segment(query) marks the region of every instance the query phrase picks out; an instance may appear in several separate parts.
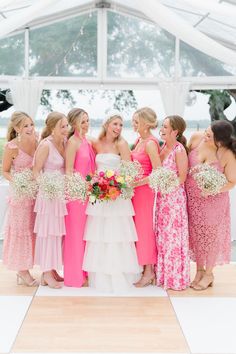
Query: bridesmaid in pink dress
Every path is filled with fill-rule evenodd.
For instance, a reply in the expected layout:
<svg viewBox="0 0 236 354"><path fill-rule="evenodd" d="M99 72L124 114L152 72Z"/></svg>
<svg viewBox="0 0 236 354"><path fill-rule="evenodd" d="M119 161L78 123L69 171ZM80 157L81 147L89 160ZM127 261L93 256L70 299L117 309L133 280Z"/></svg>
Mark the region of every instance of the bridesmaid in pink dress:
<svg viewBox="0 0 236 354"><path fill-rule="evenodd" d="M60 198L50 199L45 197L39 187L39 192L36 200L35 207L36 217L34 231L36 233L35 264L39 265L43 273L41 279L41 285L48 285L49 287L57 289L62 287L59 276L55 270L61 270L63 262L62 255L62 244L65 233L65 215L67 214L65 201ZM64 175L64 168L65 146L66 140L68 133L68 123L67 119L63 114L56 112L51 112L46 119L46 127L42 134L42 140L39 145L35 155L34 167L33 171L36 178L42 173L52 173L56 171Z"/></svg>
<svg viewBox="0 0 236 354"><path fill-rule="evenodd" d="M190 255L192 260L196 261L196 274L191 286L196 290L203 290L212 285L214 279L213 272L213 268L217 265L222 265L230 262L231 245L230 228L230 208L228 190L232 188L236 183L236 139L232 138L233 129L231 124L226 121L219 121L214 123L203 133L196 133L192 136L190 141L189 164L192 167L200 163L207 163L216 167L219 171L224 173L229 182L224 186L219 194L205 197L201 195L201 191L198 187L194 179L189 175L186 182L188 201L189 226L190 240Z"/></svg>
<svg viewBox="0 0 236 354"><path fill-rule="evenodd" d="M82 269L83 258L84 256L85 242L83 239L84 231L86 220L86 216L85 212L87 203L82 203L79 201L72 201L67 204L68 215L66 217L66 235L64 245L64 283L66 286L79 287L83 286L86 282L86 274ZM79 172L84 177L95 170L95 155L90 142L85 136L88 131L89 125L89 118L87 113L83 109L75 108L68 113L68 121L71 127L72 127L66 151L66 173L71 174L74 172Z"/></svg>
<svg viewBox="0 0 236 354"><path fill-rule="evenodd" d="M156 264L157 254L154 230L153 229L153 216L154 194L148 184L148 180L147 176L151 173L152 169L156 169L161 164L159 156L159 145L158 141L151 133L151 129L155 129L157 126L157 118L155 113L151 108L145 107L135 111L132 122L134 129L139 133L140 137L136 142L132 154L132 159L138 161L141 165L143 169L143 179L135 183L136 186L134 196L132 200L135 213L134 219L139 241L136 242L136 247L139 264L144 266L142 278L134 285L137 287L143 287L155 282L154 265Z"/></svg>
<svg viewBox="0 0 236 354"><path fill-rule="evenodd" d="M164 119L161 131L161 136L165 143L162 148L160 155L163 166L175 172L179 180L180 184L173 192L166 194L159 194L157 200L155 219L155 229L158 255L157 260L156 274L158 286L163 286L164 289L183 290L189 286L190 278L189 266L190 268L189 256L188 237L189 239L186 197L184 183L187 175L188 161L186 151L184 147L186 140L183 134L186 124L182 117L176 116L171 116Z"/></svg>
<svg viewBox="0 0 236 354"><path fill-rule="evenodd" d="M37 282L30 274L29 269L33 268L34 248L34 243L35 239L33 231L34 223L34 215L33 211L34 205L34 201L28 199L14 200L10 191L8 213L4 233L3 256L3 263L11 270L17 271L17 283L29 286L38 286ZM12 172L18 172L23 170L32 168L33 161L33 157L37 144L34 129L34 124L32 120L26 113L20 112L14 112L9 125L7 138L8 142L5 148L3 158L3 165L2 169L4 177L11 182L12 180Z"/></svg>

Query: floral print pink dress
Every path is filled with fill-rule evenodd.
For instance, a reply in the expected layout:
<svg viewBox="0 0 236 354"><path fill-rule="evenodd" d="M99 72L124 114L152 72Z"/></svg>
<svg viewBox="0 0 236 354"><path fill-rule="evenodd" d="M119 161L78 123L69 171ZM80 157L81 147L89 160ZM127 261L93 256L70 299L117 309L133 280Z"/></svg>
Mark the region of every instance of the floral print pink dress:
<svg viewBox="0 0 236 354"><path fill-rule="evenodd" d="M229 194L228 192L220 193L214 196L203 197L200 190L191 175L189 175L186 182L186 187L188 203L190 246L190 256L192 260L197 262L198 266L203 267L213 267L216 265L222 265L230 262L231 252L230 218L230 207ZM189 165L192 167L199 163L197 159L197 147L189 153ZM221 167L218 162L213 164L220 172L223 172Z"/></svg>
<svg viewBox="0 0 236 354"><path fill-rule="evenodd" d="M182 290L188 287L190 282L190 272L189 251L188 240L189 236L188 229L188 221L186 201L186 194L184 185L179 185L173 192L164 195L158 194L155 213L155 230L157 246L157 262L156 271L157 285L161 286L165 289ZM162 164L165 167L172 170L178 175L175 156L177 151L183 150L184 148L181 143L177 143L169 154L164 160Z"/></svg>
<svg viewBox="0 0 236 354"><path fill-rule="evenodd" d="M35 237L33 229L35 217L33 209L34 209L34 200L24 199L16 200L11 195L11 188L8 204L8 211L5 223L4 232L3 257L3 262L7 267L8 269L18 271L25 270L33 268L34 260L34 251ZM14 141L7 142L7 147L11 149L18 149L18 156L13 160L12 167L12 171L18 172L23 170L32 168L33 161L33 157L28 154L19 148Z"/></svg>

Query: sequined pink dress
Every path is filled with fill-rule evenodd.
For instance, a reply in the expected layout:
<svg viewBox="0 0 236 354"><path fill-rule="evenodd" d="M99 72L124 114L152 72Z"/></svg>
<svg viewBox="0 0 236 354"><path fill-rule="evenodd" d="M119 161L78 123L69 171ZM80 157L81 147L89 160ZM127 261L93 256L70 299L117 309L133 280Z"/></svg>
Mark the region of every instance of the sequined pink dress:
<svg viewBox="0 0 236 354"><path fill-rule="evenodd" d="M190 276L189 247L188 240L189 236L188 227L188 221L186 199L186 194L184 185L180 185L173 192L163 195L158 194L155 216L155 229L158 255L157 258L157 265L156 269L157 285L161 286L165 289L182 290L188 287L190 282ZM185 148L178 142L167 157L163 161L162 165L178 174L175 156L177 151L181 151Z"/></svg>
<svg viewBox="0 0 236 354"><path fill-rule="evenodd" d="M136 243L136 247L138 259L140 265L156 264L157 254L155 236L153 226L153 212L154 198L155 196L151 188L147 184L142 186L136 187L134 191L134 196L132 199L132 201L135 213L134 219L137 232L138 236L138 240ZM143 147L141 151L132 151L132 160L138 161L141 165L143 169L143 177L147 176L151 173L152 169L152 165L149 157L145 150L146 145L148 141L153 140L157 145L159 151L159 143L157 139L151 136L146 142ZM137 145L139 140L137 140L136 145Z"/></svg>
<svg viewBox="0 0 236 354"><path fill-rule="evenodd" d="M62 245L63 237L65 234L65 216L67 213L65 201L58 199L52 199L52 200L45 198L39 190L35 205L36 218L35 222L34 231L36 234L35 259L35 264L38 264L43 272L49 271L53 269L62 270L63 259L62 256ZM48 157L43 167L43 172L50 172L59 171L62 175L64 172L64 159L54 145L50 136L41 142L40 144L47 144L49 149Z"/></svg>
<svg viewBox="0 0 236 354"><path fill-rule="evenodd" d="M191 175L189 175L186 182L189 222L190 244L190 255L192 260L197 262L199 266L213 267L216 265L222 265L230 262L231 243L230 230L230 205L228 192L218 194L214 196L203 197L200 190ZM197 150L195 147L189 154L189 166L192 167L198 164L197 155ZM222 172L222 169L218 162L213 164L218 170Z"/></svg>
<svg viewBox="0 0 236 354"><path fill-rule="evenodd" d="M4 233L3 256L3 262L7 267L8 269L17 271L30 269L33 267L34 245L35 238L33 233L34 223L34 219L35 219L33 210L34 206L34 200L14 200L11 196L11 190L10 192L8 210ZM13 140L6 144L9 149L18 149L18 155L13 161L12 171L19 171L30 168L32 167L33 157L17 147L17 146Z"/></svg>
<svg viewBox="0 0 236 354"><path fill-rule="evenodd" d="M81 287L86 279L85 273L82 269L83 257L84 257L85 241L83 240L85 225L87 217L86 212L87 203L82 203L79 201L72 201L67 204L68 215L66 217L66 235L64 245L64 283L66 286ZM79 148L76 152L74 164L74 171L80 173L85 178L90 173L95 171L95 154L90 143L84 138Z"/></svg>

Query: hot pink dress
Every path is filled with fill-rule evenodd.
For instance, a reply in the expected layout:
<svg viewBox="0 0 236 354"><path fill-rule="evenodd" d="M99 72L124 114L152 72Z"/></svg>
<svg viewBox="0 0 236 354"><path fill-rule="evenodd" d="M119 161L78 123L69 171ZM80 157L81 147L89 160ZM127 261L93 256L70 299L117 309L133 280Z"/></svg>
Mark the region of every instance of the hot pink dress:
<svg viewBox="0 0 236 354"><path fill-rule="evenodd" d="M157 254L155 236L153 228L153 211L154 199L155 195L151 188L150 188L148 184L135 188L135 193L132 199L134 209L135 213L134 219L137 232L138 236L138 241L136 242L136 246L139 264L142 265L152 264L156 264ZM147 142L151 140L157 144L159 151L159 143L156 138L151 136L146 142L143 146L142 150L137 152L132 150L132 160L138 161L141 165L143 169L143 177L147 176L151 173L152 169L152 165L149 157L145 150ZM136 145L137 145L139 140L137 140Z"/></svg>
<svg viewBox="0 0 236 354"><path fill-rule="evenodd" d="M155 216L155 229L158 255L157 258L157 265L156 269L157 285L161 286L165 289L182 290L189 286L190 278L189 246L188 243L189 234L188 229L188 221L185 189L183 184L176 188L173 192L164 195L158 194ZM173 171L178 175L178 173L175 156L177 151L181 151L185 148L179 143L177 143L169 154L164 160L162 164L165 167Z"/></svg>
<svg viewBox="0 0 236 354"><path fill-rule="evenodd" d="M190 240L190 255L192 260L197 262L199 266L213 267L216 265L222 265L230 262L231 245L230 226L230 205L228 192L221 193L214 196L203 197L200 190L191 175L189 175L186 182L187 197L188 203L189 226ZM189 154L189 165L192 167L198 164L197 155L197 149L193 149ZM223 170L217 161L214 165L221 173Z"/></svg>
<svg viewBox="0 0 236 354"><path fill-rule="evenodd" d="M4 232L3 257L3 262L9 269L17 271L31 269L33 266L34 244L35 239L33 231L34 223L34 211L33 213L34 204L34 200L14 200L11 196L11 191L10 191L8 212ZM12 171L20 171L25 169L32 168L33 157L17 147L14 141L10 141L6 146L11 149L18 149L18 156L13 160L12 167Z"/></svg>
<svg viewBox="0 0 236 354"><path fill-rule="evenodd" d="M62 245L63 237L65 234L65 216L67 213L65 201L61 199L48 199L43 196L39 189L38 197L37 195L35 206L36 217L34 231L36 235L35 260L35 264L38 264L43 272L49 271L53 269L62 270L63 259L62 261ZM39 146L43 144L47 144L49 149L48 157L43 167L43 172L53 172L57 171L64 175L64 159L54 145L50 136L42 141Z"/></svg>
<svg viewBox="0 0 236 354"><path fill-rule="evenodd" d="M66 286L81 287L86 279L86 273L82 269L83 258L84 256L85 242L83 239L86 220L87 217L85 211L86 211L87 203L82 203L79 201L72 201L67 204L68 215L66 217L66 235L64 243L64 283ZM88 174L95 171L95 155L90 143L84 138L82 141L80 146L76 153L74 164L74 171L80 173L84 178Z"/></svg>

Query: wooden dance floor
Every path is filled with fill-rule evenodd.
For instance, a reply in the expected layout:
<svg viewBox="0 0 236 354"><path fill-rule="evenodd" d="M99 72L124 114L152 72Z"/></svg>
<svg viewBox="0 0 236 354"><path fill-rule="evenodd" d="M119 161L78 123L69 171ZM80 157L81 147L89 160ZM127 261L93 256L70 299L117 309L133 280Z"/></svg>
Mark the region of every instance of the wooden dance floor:
<svg viewBox="0 0 236 354"><path fill-rule="evenodd" d="M0 263L0 353L157 353L206 354L210 353L229 354L236 354L236 263L216 268L215 286L202 292L197 292L191 289L180 292L170 291L166 292L159 288L151 286L142 289L138 289L118 297L99 294L88 288L77 289L73 288L65 288L58 290L51 289L47 287L31 288L16 285L15 273L7 271ZM39 277L39 272L35 268L34 275Z"/></svg>

